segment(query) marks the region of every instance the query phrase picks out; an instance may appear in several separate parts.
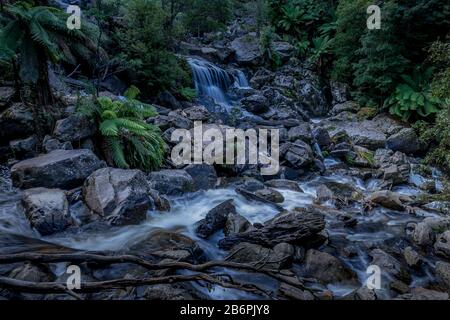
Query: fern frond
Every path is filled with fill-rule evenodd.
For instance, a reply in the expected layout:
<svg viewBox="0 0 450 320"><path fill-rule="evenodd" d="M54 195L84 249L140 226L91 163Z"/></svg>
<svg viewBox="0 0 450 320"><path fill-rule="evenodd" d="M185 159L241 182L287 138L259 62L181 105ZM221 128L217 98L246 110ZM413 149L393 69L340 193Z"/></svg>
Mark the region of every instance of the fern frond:
<svg viewBox="0 0 450 320"><path fill-rule="evenodd" d="M122 142L119 139L115 138L110 138L108 139L107 140L108 146L110 150L111 156L115 164L119 167L124 169L128 169L129 168L129 164L127 162L125 158L124 150Z"/></svg>

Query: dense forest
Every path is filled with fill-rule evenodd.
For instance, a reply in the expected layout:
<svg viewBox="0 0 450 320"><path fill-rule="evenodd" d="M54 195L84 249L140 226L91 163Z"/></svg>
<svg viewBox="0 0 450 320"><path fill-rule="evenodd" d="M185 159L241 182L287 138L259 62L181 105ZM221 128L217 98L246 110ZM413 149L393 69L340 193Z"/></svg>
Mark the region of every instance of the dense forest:
<svg viewBox="0 0 450 320"><path fill-rule="evenodd" d="M57 298L120 299L184 298L207 299L263 297L289 299L368 298L448 299L450 279L450 4L444 0L89 0L72 1L30 0L0 0L0 191L0 266L0 297L26 299ZM260 175L260 164L177 164L171 157L176 129L193 130L199 120L223 133L227 128L280 130L280 172L272 176ZM91 282L80 293L45 284L67 280L43 265L75 261L81 263ZM215 267L265 275L277 283L274 288L257 282L242 284L213 273ZM368 261L381 266L386 275L384 291L368 290L362 283ZM198 288L186 281L224 287L225 293ZM84 263L84 258L96 263L127 264L117 269ZM111 280L117 273L122 280L106 288L101 281ZM128 287L146 287L143 294L125 292ZM320 286L309 285L306 279L316 279ZM199 274L178 273L186 269ZM291 276L279 277L283 269ZM6 256L14 252L16 261ZM17 252L6 249L13 244Z"/></svg>

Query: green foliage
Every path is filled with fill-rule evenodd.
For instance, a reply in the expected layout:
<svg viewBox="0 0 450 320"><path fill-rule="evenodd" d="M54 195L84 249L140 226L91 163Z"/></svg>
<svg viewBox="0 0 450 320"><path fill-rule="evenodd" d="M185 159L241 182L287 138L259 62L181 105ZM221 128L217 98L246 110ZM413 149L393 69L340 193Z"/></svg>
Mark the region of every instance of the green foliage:
<svg viewBox="0 0 450 320"><path fill-rule="evenodd" d="M180 91L180 95L186 100L190 102L194 101L197 97L197 93L195 89L188 87L182 87Z"/></svg>
<svg viewBox="0 0 450 320"><path fill-rule="evenodd" d="M182 17L183 24L190 33L194 35L200 36L205 33L219 30L224 28L226 24L232 16L232 4L230 0L185 0L186 4Z"/></svg>
<svg viewBox="0 0 450 320"><path fill-rule="evenodd" d="M47 61L57 62L62 60L72 64L76 63L77 58L81 58L88 62L96 48L91 39L97 31L89 22L83 21L81 30L69 30L66 25L68 15L62 11L53 7L35 6L30 2L20 1L10 5L6 5L1 15L7 22L0 32L0 59L9 60L19 56L19 74L22 81L30 83L37 83L38 79L46 77L46 65Z"/></svg>
<svg viewBox="0 0 450 320"><path fill-rule="evenodd" d="M111 159L114 164L121 168L138 168L142 170L151 170L159 168L162 164L164 157L164 151L165 145L162 139L160 129L145 122L147 118L155 116L157 114L154 108L149 105L136 100L136 98L140 92L136 87L131 87L124 94L125 100L120 100L113 101L108 97L98 97L95 102L89 101L80 104L77 111L85 116L96 117L100 132L104 139L104 146L106 150L107 159Z"/></svg>
<svg viewBox="0 0 450 320"><path fill-rule="evenodd" d="M402 75L403 83L397 86L390 98L385 101L385 107L388 107L391 113L403 118L404 120L408 120L411 116L416 115L423 117L427 117L438 112L439 108L443 101L431 94L430 85L433 72L433 68L429 68L423 72L416 68L412 76L406 75Z"/></svg>
<svg viewBox="0 0 450 320"><path fill-rule="evenodd" d="M267 64L268 62L271 67L275 69L281 65L281 58L280 56L273 47L273 42L278 38L273 27L267 26L262 30L260 38L260 47L264 58Z"/></svg>
<svg viewBox="0 0 450 320"><path fill-rule="evenodd" d="M324 55L329 54L331 50L332 43L333 41L328 37L330 36L323 36L325 37L321 37L313 39L313 44L312 53L309 58L313 63L319 62L321 65L321 61Z"/></svg>
<svg viewBox="0 0 450 320"><path fill-rule="evenodd" d="M137 85L148 95L154 95L163 90L173 90L185 86L189 86L191 82L190 75L185 69L182 62L169 50L171 38L164 27L166 20L166 14L159 4L159 1L151 0L131 0L124 4L122 17L123 23L121 27L116 31L115 37L121 50L120 55L123 60L128 62L128 71L127 75L131 82Z"/></svg>

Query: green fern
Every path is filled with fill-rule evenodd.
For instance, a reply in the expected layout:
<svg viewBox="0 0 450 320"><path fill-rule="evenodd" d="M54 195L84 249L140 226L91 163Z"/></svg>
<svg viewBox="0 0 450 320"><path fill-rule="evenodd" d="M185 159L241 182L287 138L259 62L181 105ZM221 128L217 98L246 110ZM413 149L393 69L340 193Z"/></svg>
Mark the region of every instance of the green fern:
<svg viewBox="0 0 450 320"><path fill-rule="evenodd" d="M90 102L90 112L88 107L89 103L80 103L79 113L86 114L95 115L99 124L99 132L104 137L107 157L111 159L112 163L118 167L126 169L131 168L138 168L144 170L151 170L159 168L163 164L164 156L165 144L161 137L161 133L158 127L149 124L145 122L146 119L156 115L155 109L151 106L136 100L139 91L135 86L126 91L124 95L125 99L114 101L107 97L98 97L95 102Z"/></svg>

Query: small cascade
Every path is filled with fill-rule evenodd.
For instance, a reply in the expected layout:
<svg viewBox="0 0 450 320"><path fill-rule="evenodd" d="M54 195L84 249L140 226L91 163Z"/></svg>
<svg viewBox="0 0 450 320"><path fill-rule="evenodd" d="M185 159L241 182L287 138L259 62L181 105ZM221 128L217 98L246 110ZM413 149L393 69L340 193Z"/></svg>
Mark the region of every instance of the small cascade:
<svg viewBox="0 0 450 320"><path fill-rule="evenodd" d="M228 94L229 89L233 87L250 87L244 73L240 70L236 70L233 72L229 72L207 61L194 58L189 58L188 61L193 73L195 85L199 97L211 97L216 103L227 107L231 106L231 99Z"/></svg>

